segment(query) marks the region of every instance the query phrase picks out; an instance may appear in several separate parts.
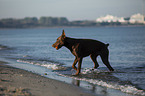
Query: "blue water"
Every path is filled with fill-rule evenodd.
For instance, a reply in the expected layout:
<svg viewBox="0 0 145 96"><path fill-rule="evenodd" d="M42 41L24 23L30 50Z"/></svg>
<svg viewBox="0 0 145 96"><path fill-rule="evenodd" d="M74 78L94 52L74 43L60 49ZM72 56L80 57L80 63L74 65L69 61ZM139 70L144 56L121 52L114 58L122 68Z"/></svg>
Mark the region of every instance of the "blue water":
<svg viewBox="0 0 145 96"><path fill-rule="evenodd" d="M84 58L82 66L82 72L80 76L71 76L76 72L71 67L73 62L75 58L70 52L67 48L63 47L59 50L53 49L52 45L61 34L62 32L62 28L30 29L0 29L0 56L3 60L7 60L15 63L11 66L13 66L27 70L38 74L40 73L42 74L47 73L46 77L52 78L54 79L66 81L73 80L73 85L75 80L76 85L81 86L88 86L87 90L93 90L89 86L91 84L99 89L92 92L97 93L100 88L108 88L110 94L103 93L99 95L110 96L112 95L111 90L117 90L116 92L120 93L121 92L127 96L132 96L145 95L145 27L99 27L97 28L64 28L65 32L66 32L66 36L76 38L80 38L95 39L110 44L109 47L110 54L109 59L111 65L115 70L114 72L110 72L102 62L99 56L98 58L99 68L94 70L93 67L93 63L89 57ZM80 82L84 82L81 85ZM88 85L85 85L87 81ZM67 83L72 83L71 81Z"/></svg>

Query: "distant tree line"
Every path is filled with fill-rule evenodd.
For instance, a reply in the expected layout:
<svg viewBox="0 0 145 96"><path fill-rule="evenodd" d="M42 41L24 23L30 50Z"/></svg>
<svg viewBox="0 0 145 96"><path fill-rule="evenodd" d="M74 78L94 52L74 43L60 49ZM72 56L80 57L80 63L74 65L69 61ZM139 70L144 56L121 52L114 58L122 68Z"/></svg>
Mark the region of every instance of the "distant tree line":
<svg viewBox="0 0 145 96"><path fill-rule="evenodd" d="M11 18L3 19L0 20L0 28L20 28L35 27L44 27L59 26L63 26L67 25L69 21L68 22L67 18L63 17L55 18L57 17L42 17L39 19L38 19L35 17L25 17L27 18L19 19L15 19Z"/></svg>
<svg viewBox="0 0 145 96"><path fill-rule="evenodd" d="M41 27L52 27L65 26L69 26L67 27L72 26L84 27L88 26L86 27L93 26L116 26L123 25L119 22L108 22L110 23L106 22L98 23L95 21L86 21L88 20L82 21L71 21L71 22L65 17L40 17L39 19L35 17L25 17L27 18L19 19L10 18L4 19L0 19L0 28L26 28Z"/></svg>

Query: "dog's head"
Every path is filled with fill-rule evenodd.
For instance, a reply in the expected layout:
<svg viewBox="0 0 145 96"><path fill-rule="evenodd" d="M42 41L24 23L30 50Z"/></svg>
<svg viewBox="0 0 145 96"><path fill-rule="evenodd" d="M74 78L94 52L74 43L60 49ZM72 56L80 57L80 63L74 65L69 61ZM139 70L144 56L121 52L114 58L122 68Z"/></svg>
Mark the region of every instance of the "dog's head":
<svg viewBox="0 0 145 96"><path fill-rule="evenodd" d="M61 36L57 38L56 42L51 46L55 48L57 49L57 50L61 48L64 44L64 41L66 37L65 34L64 29Z"/></svg>

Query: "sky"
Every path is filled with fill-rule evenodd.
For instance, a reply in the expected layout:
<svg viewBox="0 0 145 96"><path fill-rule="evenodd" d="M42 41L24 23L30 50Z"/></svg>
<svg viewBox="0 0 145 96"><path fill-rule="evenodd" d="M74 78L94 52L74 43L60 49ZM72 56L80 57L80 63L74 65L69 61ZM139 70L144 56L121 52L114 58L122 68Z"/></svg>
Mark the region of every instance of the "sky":
<svg viewBox="0 0 145 96"><path fill-rule="evenodd" d="M121 17L129 17L134 14L141 13L141 14L145 14L145 0L0 0L0 19L5 18L18 18L31 17L35 17L39 18L42 16L62 17L66 17L66 18L71 21L76 20L94 20L99 17L102 16L111 15Z"/></svg>

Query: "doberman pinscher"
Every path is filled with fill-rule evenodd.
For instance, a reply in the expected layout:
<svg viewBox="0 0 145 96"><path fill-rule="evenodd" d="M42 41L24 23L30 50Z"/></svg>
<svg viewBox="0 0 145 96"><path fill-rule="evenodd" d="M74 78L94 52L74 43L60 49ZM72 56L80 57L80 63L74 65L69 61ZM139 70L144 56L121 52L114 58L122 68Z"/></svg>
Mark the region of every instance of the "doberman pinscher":
<svg viewBox="0 0 145 96"><path fill-rule="evenodd" d="M57 38L57 41L51 46L53 47L57 49L57 50L61 48L63 46L67 47L75 57L74 63L73 63L72 67L77 71L75 75L78 75L79 74L81 70L81 66L83 57L89 56L89 54L91 58L94 63L94 68L100 67L99 66L99 65L96 59L99 54L103 62L108 68L110 71L114 71L114 70L111 66L108 60L109 52L108 48L109 44L105 44L99 41L90 39L78 39L67 37L66 36L64 30L63 31L61 36ZM77 63L78 61L78 68L75 66Z"/></svg>

